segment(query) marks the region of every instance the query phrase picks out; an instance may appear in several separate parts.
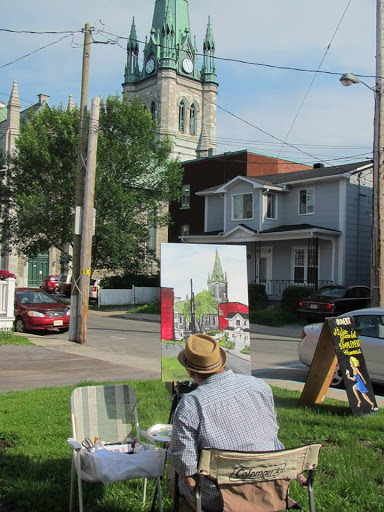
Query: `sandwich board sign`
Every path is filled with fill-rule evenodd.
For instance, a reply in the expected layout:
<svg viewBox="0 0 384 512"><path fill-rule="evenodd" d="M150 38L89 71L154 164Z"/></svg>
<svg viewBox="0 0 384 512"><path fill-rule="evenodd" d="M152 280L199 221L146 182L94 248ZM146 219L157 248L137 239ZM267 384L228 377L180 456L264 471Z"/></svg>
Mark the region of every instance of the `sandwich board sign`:
<svg viewBox="0 0 384 512"><path fill-rule="evenodd" d="M300 400L300 405L308 405L323 402L338 362L342 376L350 406L354 415L362 415L378 410L375 397L368 373L360 341L352 317L344 317L340 318L326 318L320 335L311 366Z"/></svg>

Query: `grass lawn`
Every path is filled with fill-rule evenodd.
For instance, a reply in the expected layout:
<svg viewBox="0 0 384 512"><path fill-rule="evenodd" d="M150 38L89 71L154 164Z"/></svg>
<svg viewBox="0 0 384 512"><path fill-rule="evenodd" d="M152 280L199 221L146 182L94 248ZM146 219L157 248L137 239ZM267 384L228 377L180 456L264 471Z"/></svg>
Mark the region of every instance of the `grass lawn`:
<svg viewBox="0 0 384 512"><path fill-rule="evenodd" d="M384 439L383 435L384 411L364 417L354 417L345 403L334 400L326 400L323 404L309 408L298 408L299 392L274 388L275 399L280 429L280 438L287 448L320 441L323 446L320 456L320 464L315 480L316 512L375 512L384 511L384 468L383 459ZM70 424L69 398L73 387L49 388L0 394L0 511L5 512L48 512L68 510L71 451L65 440L71 435ZM143 509L141 503L141 480L102 486L98 484L84 484L84 503L86 512L136 512L150 510L152 492L150 487L148 503ZM164 385L159 380L130 382L137 394L141 429L146 428L155 423L166 423L171 405ZM164 487L165 512L171 512L172 506Z"/></svg>

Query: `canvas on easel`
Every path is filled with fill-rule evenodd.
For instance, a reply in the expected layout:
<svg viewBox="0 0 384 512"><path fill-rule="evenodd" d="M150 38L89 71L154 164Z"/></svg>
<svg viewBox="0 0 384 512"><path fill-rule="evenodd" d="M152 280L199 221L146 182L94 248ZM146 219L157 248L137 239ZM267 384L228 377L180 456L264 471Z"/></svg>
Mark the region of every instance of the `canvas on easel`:
<svg viewBox="0 0 384 512"><path fill-rule="evenodd" d="M162 382L188 381L189 377L185 369L177 362L177 355L184 347L189 336L197 332L213 336L227 353L227 367L239 373L250 374L251 369L250 358L250 345L246 246L199 244L167 244L161 244L161 310Z"/></svg>
<svg viewBox="0 0 384 512"><path fill-rule="evenodd" d="M341 318L325 318L323 326L310 369L300 400L299 405L309 405L322 402L325 397L337 364L339 364L350 406L354 415L362 415L378 410L374 393L367 369L360 341L352 317L343 317Z"/></svg>

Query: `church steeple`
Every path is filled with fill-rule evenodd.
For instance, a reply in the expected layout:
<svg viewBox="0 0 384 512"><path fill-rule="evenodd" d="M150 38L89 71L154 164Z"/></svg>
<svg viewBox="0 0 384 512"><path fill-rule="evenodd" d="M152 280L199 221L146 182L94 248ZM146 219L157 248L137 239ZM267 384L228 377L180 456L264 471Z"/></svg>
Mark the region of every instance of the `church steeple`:
<svg viewBox="0 0 384 512"><path fill-rule="evenodd" d="M201 71L201 77L204 82L216 82L217 77L214 57L215 53L215 43L211 24L209 15L208 20L206 35L203 44L203 63Z"/></svg>
<svg viewBox="0 0 384 512"><path fill-rule="evenodd" d="M11 153L15 148L15 139L19 136L20 128L20 114L21 106L18 89L16 80L13 83L12 89L7 107L7 115L5 133L5 142L4 147L5 153Z"/></svg>
<svg viewBox="0 0 384 512"><path fill-rule="evenodd" d="M140 73L139 70L138 61L139 47L136 33L135 18L133 17L129 39L127 45L127 63L125 69L125 82L133 82L137 81Z"/></svg>
<svg viewBox="0 0 384 512"><path fill-rule="evenodd" d="M215 298L220 302L228 302L228 286L227 275L223 272L220 259L216 249L214 267L211 275L208 274L208 278L207 282L208 286L208 290L212 295Z"/></svg>
<svg viewBox="0 0 384 512"><path fill-rule="evenodd" d="M156 131L159 138L170 137L173 142L173 157L178 157L181 161L214 154L216 146L216 114L217 86L214 60L215 44L209 19L204 44L204 61L202 71L198 70L197 57L196 38L191 36L188 0L155 0L151 29L145 40L143 51L143 66L140 71L138 64L139 45L137 41L135 25L133 21L127 48L127 59L124 76L123 93L128 102L137 97L150 110L156 123Z"/></svg>

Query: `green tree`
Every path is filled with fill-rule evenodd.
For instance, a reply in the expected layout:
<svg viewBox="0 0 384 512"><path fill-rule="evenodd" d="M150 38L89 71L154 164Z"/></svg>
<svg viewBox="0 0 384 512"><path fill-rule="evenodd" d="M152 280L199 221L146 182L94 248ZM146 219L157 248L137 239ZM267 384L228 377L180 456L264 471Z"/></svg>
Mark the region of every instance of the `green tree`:
<svg viewBox="0 0 384 512"><path fill-rule="evenodd" d="M218 302L212 295L209 291L203 290L195 295L194 299L195 313L195 320L198 331L202 332L203 324L203 320L206 315L211 314L218 314ZM188 298L184 305L183 310L183 314L188 321L191 322L191 300Z"/></svg>
<svg viewBox="0 0 384 512"><path fill-rule="evenodd" d="M150 112L137 102L130 104L116 96L110 96L101 103L95 193L96 225L92 254L92 267L125 272L145 271L146 262L152 258L147 245L150 227L165 225L170 221L163 202L179 198L182 172L178 161L170 159L171 143L168 139L156 140L155 129ZM10 215L4 219L3 239L7 238L14 247L28 256L32 256L53 246L61 250L64 243L73 241L73 226L79 117L79 110L68 111L60 107L47 107L31 117L24 126L16 144L16 152L10 163L1 187L1 198L3 202L10 201Z"/></svg>

